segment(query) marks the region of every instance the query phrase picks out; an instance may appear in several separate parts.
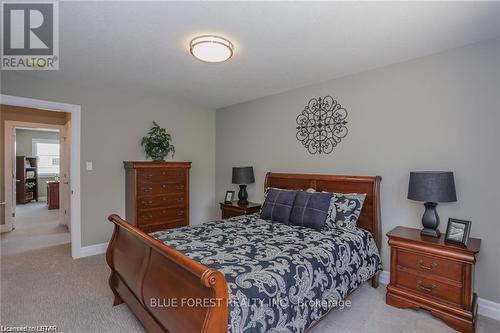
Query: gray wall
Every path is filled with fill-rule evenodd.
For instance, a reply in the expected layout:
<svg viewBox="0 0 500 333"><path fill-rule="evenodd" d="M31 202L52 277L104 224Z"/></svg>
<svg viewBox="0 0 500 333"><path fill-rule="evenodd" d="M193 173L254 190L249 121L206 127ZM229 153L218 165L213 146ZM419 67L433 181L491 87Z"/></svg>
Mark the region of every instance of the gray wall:
<svg viewBox="0 0 500 333"><path fill-rule="evenodd" d="M151 126L151 121L155 120L169 131L172 136L176 150L175 161L193 161L191 172L191 198L190 215L191 223L196 224L216 216L217 211L214 203L215 183L214 179L215 167L215 110L202 107L161 95L130 91L119 91L107 86L86 87L77 85L73 82L66 82L52 79L58 73L44 73L44 79L35 78L28 73L19 73L4 71L2 75L2 93L5 94L81 105L81 168L82 242L83 246L107 242L111 236L112 226L106 219L111 212L125 216L125 175L122 160L144 160L144 154L139 142ZM93 161L94 171L85 171L85 161Z"/></svg>
<svg viewBox="0 0 500 333"><path fill-rule="evenodd" d="M500 71L500 40L482 43L411 61L283 93L223 109L217 111L216 162L216 181L217 199L222 200L225 190L234 188L231 183L231 166L254 165L257 183L249 186L250 200L262 201L264 176L267 171L298 172L382 176L381 195L383 234L398 225L420 228L423 204L406 200L409 170L451 170L455 172L458 202L438 205L441 221L440 231L445 231L448 216L472 220L471 236L482 238L482 248L477 265L476 284L480 297L499 302L500 258ZM348 110L349 134L330 155L309 155L295 138L295 118L310 98L332 94ZM382 252L385 270L389 269L389 251L384 238Z"/></svg>
<svg viewBox="0 0 500 333"><path fill-rule="evenodd" d="M59 140L59 132L40 131L34 130L16 129L16 155L32 156L32 139L44 139ZM55 179L52 177L42 177L38 176L38 196L39 198L47 196L47 190L46 181Z"/></svg>

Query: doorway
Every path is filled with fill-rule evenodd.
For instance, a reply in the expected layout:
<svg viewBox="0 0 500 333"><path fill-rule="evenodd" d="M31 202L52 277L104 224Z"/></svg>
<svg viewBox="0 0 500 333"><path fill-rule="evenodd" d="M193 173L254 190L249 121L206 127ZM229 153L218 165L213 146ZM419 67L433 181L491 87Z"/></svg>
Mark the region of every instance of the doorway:
<svg viewBox="0 0 500 333"><path fill-rule="evenodd" d="M0 94L0 136L3 142L0 146L0 150L4 150L0 156L0 163L4 169L0 173L0 231L2 235L11 230L12 226L11 222L14 211L15 199L11 196L12 191L11 187L15 186L13 175L13 166L10 159L4 159L6 155L14 154L14 147L5 143L13 141L5 125L6 121L11 120L30 122L35 121L43 123L48 119L53 119L63 112L71 116L71 120L68 124L70 129L67 138L68 143L65 145L68 150L67 156L71 162L69 166L71 178L67 180L69 186L61 188L61 193L67 189L70 200L67 211L68 224L71 230L71 257L77 258L87 255L86 251L81 245L81 214L80 191L80 160L81 106L79 105L55 102L43 100Z"/></svg>
<svg viewBox="0 0 500 333"><path fill-rule="evenodd" d="M70 231L70 192L69 188L70 150L68 139L71 135L71 115L61 112L53 119L47 119L45 123L39 123L8 120L4 121L5 139L5 165L7 166L5 176L6 184L10 185L10 191L6 194L11 200L11 216L5 221L4 232L1 237L2 243L2 251L4 255L22 252L29 250L70 243L71 239Z"/></svg>
<svg viewBox="0 0 500 333"><path fill-rule="evenodd" d="M67 216L71 232L71 256L76 259L88 255L88 251L81 246L81 213L80 190L80 152L81 118L81 106L77 105L30 98L0 94L0 137L8 141L5 135L5 120L12 119L5 116L5 106L16 109L16 115L23 120L30 121L32 116L25 113L23 109L31 109L40 110L54 114L62 112L71 115L71 122L69 123L70 135L67 136L69 143L65 145L68 150L67 156L71 162L69 166L71 178L68 179L69 186L62 189L69 192L70 201L68 205L69 210ZM0 155L0 164L4 166L4 173L0 172L0 180L2 191L0 191L0 232L8 231L8 221L12 216L13 198L8 196L11 192L10 186L12 186L12 182L6 182L4 178L12 167L11 163L6 163L4 158L6 151ZM0 145L0 150L5 149L11 149L4 145Z"/></svg>

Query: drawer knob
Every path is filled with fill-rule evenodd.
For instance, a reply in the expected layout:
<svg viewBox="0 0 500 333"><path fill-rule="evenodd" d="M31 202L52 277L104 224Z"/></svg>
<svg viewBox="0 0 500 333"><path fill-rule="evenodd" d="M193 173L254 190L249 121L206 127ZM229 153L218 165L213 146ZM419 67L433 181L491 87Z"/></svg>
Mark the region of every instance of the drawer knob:
<svg viewBox="0 0 500 333"><path fill-rule="evenodd" d="M417 263L421 269L430 270L431 270L436 267L437 267L437 263L434 261L428 266L424 265L422 259L418 259L417 262Z"/></svg>
<svg viewBox="0 0 500 333"><path fill-rule="evenodd" d="M143 205L147 206L148 205L152 205L153 203L153 201L151 200L149 201L143 201Z"/></svg>
<svg viewBox="0 0 500 333"><path fill-rule="evenodd" d="M153 189L150 187L146 187L142 189L144 190L142 191L147 192L149 192Z"/></svg>
<svg viewBox="0 0 500 333"><path fill-rule="evenodd" d="M162 188L166 188L166 184L164 184L163 183Z"/></svg>
<svg viewBox="0 0 500 333"><path fill-rule="evenodd" d="M422 290L428 292L432 292L432 290L436 288L436 285L433 283L432 285L428 286L423 285L422 281L421 280L417 280L417 286Z"/></svg>
<svg viewBox="0 0 500 333"><path fill-rule="evenodd" d="M154 216L150 215L147 215L143 217L145 220L148 220L152 218Z"/></svg>

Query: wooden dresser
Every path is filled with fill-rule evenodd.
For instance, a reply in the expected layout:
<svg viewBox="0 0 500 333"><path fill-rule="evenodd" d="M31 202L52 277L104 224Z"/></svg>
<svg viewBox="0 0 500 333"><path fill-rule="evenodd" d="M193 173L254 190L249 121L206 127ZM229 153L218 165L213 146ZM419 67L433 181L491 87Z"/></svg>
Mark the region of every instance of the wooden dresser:
<svg viewBox="0 0 500 333"><path fill-rule="evenodd" d="M399 226L387 234L391 251L391 261L390 282L387 288L386 303L393 306L401 308L425 309L430 311L432 315L441 319L451 327L461 332L475 332L475 328L477 312L477 297L474 291L474 267L477 255L480 249L481 239L470 238L467 247L449 244L444 241L444 234L439 238L421 236L419 229L408 228Z"/></svg>
<svg viewBox="0 0 500 333"><path fill-rule="evenodd" d="M47 186L47 202L48 208L49 210L54 209L59 209L59 181L48 181L46 182Z"/></svg>
<svg viewBox="0 0 500 333"><path fill-rule="evenodd" d="M151 232L159 230L184 226L189 225L189 170L192 162L157 162L135 161L125 161L124 166L126 170L126 218L127 222L146 232Z"/></svg>

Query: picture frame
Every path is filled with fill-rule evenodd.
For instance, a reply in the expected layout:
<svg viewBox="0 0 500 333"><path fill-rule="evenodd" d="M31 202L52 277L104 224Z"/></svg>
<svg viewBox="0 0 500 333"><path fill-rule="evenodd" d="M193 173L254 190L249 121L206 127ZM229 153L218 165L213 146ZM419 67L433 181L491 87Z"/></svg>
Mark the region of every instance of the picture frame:
<svg viewBox="0 0 500 333"><path fill-rule="evenodd" d="M449 218L446 231L445 240L447 242L456 244L461 245L465 247L468 245L470 230L472 221L454 219L456 218Z"/></svg>
<svg viewBox="0 0 500 333"><path fill-rule="evenodd" d="M224 202L226 203L230 203L232 202L234 197L235 191L227 190L229 191L226 191Z"/></svg>

